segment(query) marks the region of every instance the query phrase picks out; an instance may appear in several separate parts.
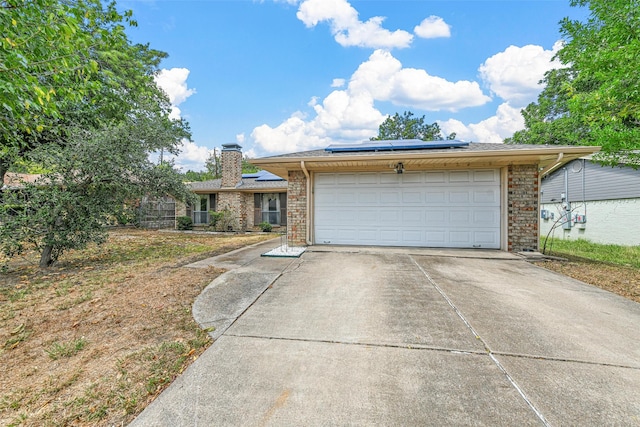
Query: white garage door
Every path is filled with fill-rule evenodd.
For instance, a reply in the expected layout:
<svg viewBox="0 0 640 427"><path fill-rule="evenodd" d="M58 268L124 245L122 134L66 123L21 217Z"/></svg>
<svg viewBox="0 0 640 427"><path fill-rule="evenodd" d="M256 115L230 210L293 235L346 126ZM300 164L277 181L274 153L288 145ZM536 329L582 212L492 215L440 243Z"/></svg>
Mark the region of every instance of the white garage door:
<svg viewBox="0 0 640 427"><path fill-rule="evenodd" d="M440 171L393 173L328 173L316 174L314 188L314 239L316 244L330 244L472 248L500 248L500 170L462 170L458 171Z"/></svg>

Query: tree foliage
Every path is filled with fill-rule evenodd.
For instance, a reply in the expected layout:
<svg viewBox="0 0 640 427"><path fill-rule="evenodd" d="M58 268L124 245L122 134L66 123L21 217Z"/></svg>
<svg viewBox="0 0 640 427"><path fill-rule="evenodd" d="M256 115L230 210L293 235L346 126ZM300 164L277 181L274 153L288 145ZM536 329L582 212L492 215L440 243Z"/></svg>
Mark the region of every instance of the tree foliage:
<svg viewBox="0 0 640 427"><path fill-rule="evenodd" d="M73 130L65 147L53 146L42 147L33 157L50 170L34 183L25 185L20 189L4 192L2 207L0 211L0 237L5 255L12 256L33 247L41 252L41 267L48 267L67 249L82 249L90 242L103 242L106 236L105 225L118 223L121 219L135 217L138 200L145 196L157 197L170 194L179 199L185 200L191 196L178 175L168 164L156 165L149 161L147 144L139 142L147 136L136 126L131 124L119 124L97 131Z"/></svg>
<svg viewBox="0 0 640 427"><path fill-rule="evenodd" d="M378 134L376 137L372 137L371 140L390 140L417 139L426 141L435 140L441 140L445 139L442 134L439 125L436 123L429 124L425 123L425 116L415 118L413 112L405 111L401 117L397 112L392 116L387 117L379 127ZM450 140L455 139L455 132L445 138Z"/></svg>
<svg viewBox="0 0 640 427"><path fill-rule="evenodd" d="M168 122L169 100L155 84L153 74L166 54L151 49L146 45L134 45L126 38L125 25L136 25L130 12L118 13L114 2L104 6L100 0L0 0L0 27L3 31L0 41L0 110L0 178L16 162L27 157L41 145L53 144L64 145L70 129L79 126L98 129L115 121L127 120L134 114L166 116L165 127L177 126Z"/></svg>
<svg viewBox="0 0 640 427"><path fill-rule="evenodd" d="M516 133L506 142L540 144L566 144L601 145L609 163L616 163L623 158L632 164L640 159L640 76L637 68L640 61L640 0L571 0L571 6L589 6L590 16L586 23L565 18L560 24L566 43L556 56L565 67L548 72L543 81L546 86L536 102L529 105L523 112L525 129Z"/></svg>
<svg viewBox="0 0 640 427"><path fill-rule="evenodd" d="M149 47L130 43L125 34L125 24L135 25L130 12L118 13L114 2L105 5L99 0L0 0L0 94L0 175L2 179L9 168L31 168L35 165L45 173L37 184L27 184L19 191L4 191L0 218L0 247L7 255L15 255L32 246L42 251L41 266L48 266L67 249L84 247L89 242L100 242L104 237L104 226L117 218L123 218L139 197L171 194L185 201L188 195L178 173L168 164L155 165L148 161L148 153L162 150L177 154L179 141L190 136L188 124L169 119L170 105L168 98L156 84L153 77L160 62L166 55Z"/></svg>

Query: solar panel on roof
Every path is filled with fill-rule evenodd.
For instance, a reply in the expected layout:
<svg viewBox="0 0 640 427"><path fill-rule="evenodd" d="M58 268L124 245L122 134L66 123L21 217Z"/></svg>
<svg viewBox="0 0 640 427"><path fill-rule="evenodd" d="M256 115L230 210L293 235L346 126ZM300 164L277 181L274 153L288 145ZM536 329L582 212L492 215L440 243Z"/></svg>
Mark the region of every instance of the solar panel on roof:
<svg viewBox="0 0 640 427"><path fill-rule="evenodd" d="M456 140L442 140L426 141L414 139L406 140L393 140L371 141L355 144L334 144L327 147L324 151L331 152L354 152L377 151L389 151L402 150L425 149L459 148L468 146L470 143Z"/></svg>
<svg viewBox="0 0 640 427"><path fill-rule="evenodd" d="M261 176L256 179L256 182L271 181L284 181L284 179L278 176L267 171L261 171L264 172Z"/></svg>

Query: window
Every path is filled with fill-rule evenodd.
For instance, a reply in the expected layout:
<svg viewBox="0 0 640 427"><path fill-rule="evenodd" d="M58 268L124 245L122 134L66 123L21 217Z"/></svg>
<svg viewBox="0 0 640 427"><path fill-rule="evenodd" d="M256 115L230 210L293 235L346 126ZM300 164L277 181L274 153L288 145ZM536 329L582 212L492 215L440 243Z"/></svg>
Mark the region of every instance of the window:
<svg viewBox="0 0 640 427"><path fill-rule="evenodd" d="M280 225L280 200L278 194L272 193L267 194L262 194L262 222L267 222L273 225Z"/></svg>
<svg viewBox="0 0 640 427"><path fill-rule="evenodd" d="M272 225L286 225L286 193L256 193L254 196L254 224L257 225L262 222L267 222Z"/></svg>

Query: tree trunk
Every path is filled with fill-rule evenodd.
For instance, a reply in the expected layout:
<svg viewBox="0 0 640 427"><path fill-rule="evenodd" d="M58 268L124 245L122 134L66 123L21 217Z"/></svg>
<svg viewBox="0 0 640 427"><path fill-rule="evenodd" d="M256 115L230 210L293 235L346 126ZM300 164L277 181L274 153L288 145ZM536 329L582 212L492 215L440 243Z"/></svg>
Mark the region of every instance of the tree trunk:
<svg viewBox="0 0 640 427"><path fill-rule="evenodd" d="M54 261L52 256L53 250L53 246L51 245L46 245L43 249L42 251L40 260L39 265L40 268L46 268L50 267L53 263Z"/></svg>
<svg viewBox="0 0 640 427"><path fill-rule="evenodd" d="M0 159L0 177L2 180L0 183L0 188L4 182L4 179L6 174L8 170L11 165L10 162L6 161L6 159Z"/></svg>

